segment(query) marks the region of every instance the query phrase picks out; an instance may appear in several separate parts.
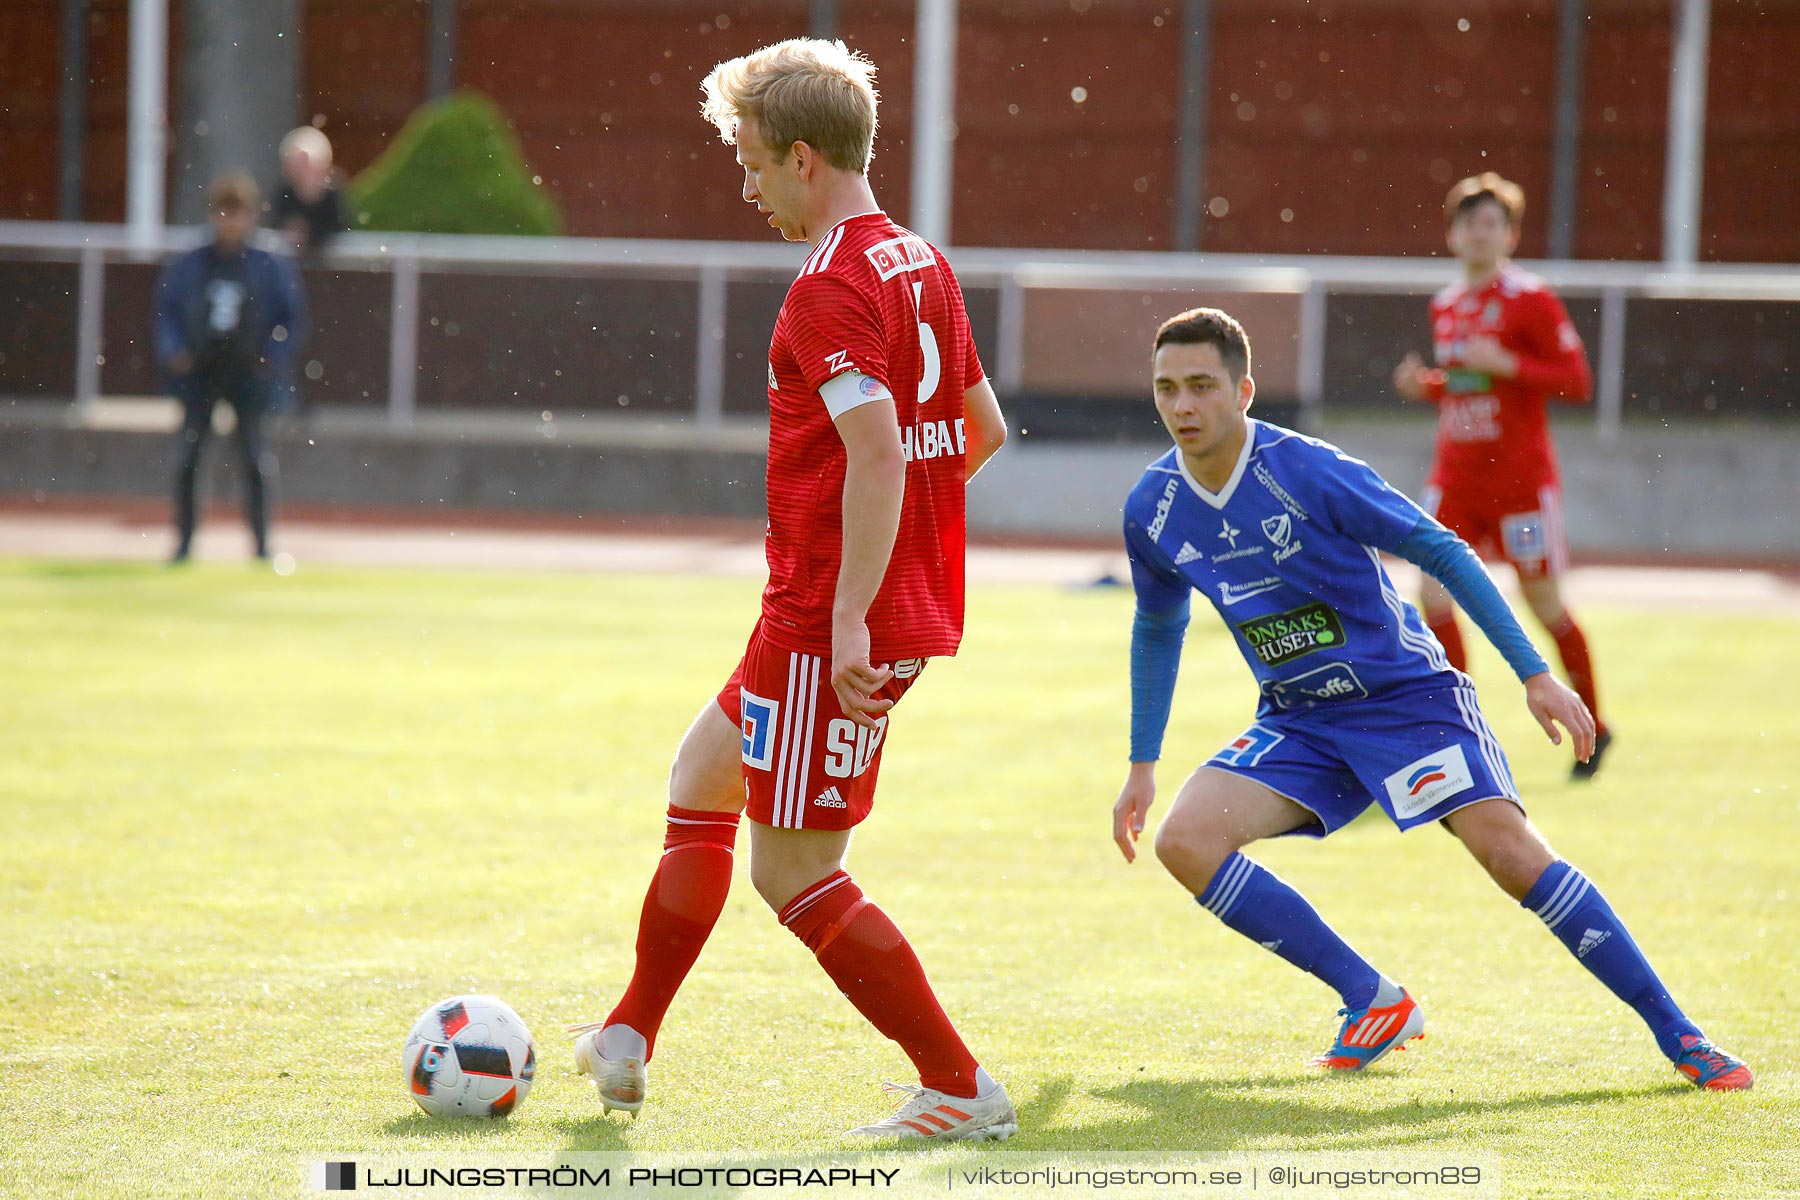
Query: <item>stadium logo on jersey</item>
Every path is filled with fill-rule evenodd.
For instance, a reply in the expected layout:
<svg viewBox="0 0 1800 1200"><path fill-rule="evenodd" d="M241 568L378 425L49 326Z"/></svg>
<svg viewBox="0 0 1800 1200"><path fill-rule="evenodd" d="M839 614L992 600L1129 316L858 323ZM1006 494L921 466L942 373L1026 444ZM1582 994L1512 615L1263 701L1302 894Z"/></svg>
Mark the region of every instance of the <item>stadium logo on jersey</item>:
<svg viewBox="0 0 1800 1200"><path fill-rule="evenodd" d="M1265 465L1259 461L1255 465L1252 472L1257 481L1278 500L1292 517L1303 522L1310 519L1302 506L1278 483Z"/></svg>
<svg viewBox="0 0 1800 1200"><path fill-rule="evenodd" d="M1442 800L1471 789L1475 786L1463 749L1460 745L1451 745L1419 759L1385 778L1384 784L1397 818L1406 818L1425 812Z"/></svg>
<svg viewBox="0 0 1800 1200"><path fill-rule="evenodd" d="M1202 557L1202 553L1195 548L1189 543L1184 541L1174 560L1176 566L1180 566L1196 560Z"/></svg>
<svg viewBox="0 0 1800 1200"><path fill-rule="evenodd" d="M1215 755L1212 761L1227 765L1242 767L1254 766L1276 745L1284 739L1285 735L1253 723L1244 733Z"/></svg>
<svg viewBox="0 0 1800 1200"><path fill-rule="evenodd" d="M1301 658L1323 649L1342 648L1345 643L1344 629L1338 614L1326 604L1315 602L1277 614L1255 617L1234 626L1264 665L1275 666Z"/></svg>
<svg viewBox="0 0 1800 1200"><path fill-rule="evenodd" d="M885 281L904 272L922 269L931 265L935 260L930 247L921 237L907 234L879 243L865 250L865 255L877 271L880 280Z"/></svg>
<svg viewBox="0 0 1800 1200"><path fill-rule="evenodd" d="M1289 680L1264 682L1263 689L1279 708L1286 710L1313 707L1321 703L1368 698L1369 692L1348 664L1330 663Z"/></svg>
<svg viewBox="0 0 1800 1200"><path fill-rule="evenodd" d="M775 750L775 733L780 703L760 697L740 688L742 747L742 760L746 766L763 771L771 769Z"/></svg>
<svg viewBox="0 0 1800 1200"><path fill-rule="evenodd" d="M1157 505L1153 520L1146 530L1153 544L1159 542L1180 483L1180 476L1171 476Z"/></svg>
<svg viewBox="0 0 1800 1200"><path fill-rule="evenodd" d="M1218 584L1221 603L1226 606L1232 606L1243 600L1272 590L1282 586L1284 581L1277 577L1270 576L1248 583L1238 583L1222 582Z"/></svg>

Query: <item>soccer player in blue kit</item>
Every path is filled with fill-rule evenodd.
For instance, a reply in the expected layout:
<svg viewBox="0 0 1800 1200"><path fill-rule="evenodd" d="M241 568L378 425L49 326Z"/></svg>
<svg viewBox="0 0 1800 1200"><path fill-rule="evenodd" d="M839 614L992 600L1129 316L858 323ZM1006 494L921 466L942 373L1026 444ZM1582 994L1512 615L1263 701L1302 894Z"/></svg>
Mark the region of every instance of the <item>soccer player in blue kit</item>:
<svg viewBox="0 0 1800 1200"><path fill-rule="evenodd" d="M1328 836L1376 802L1402 831L1441 820L1501 888L1540 918L1584 967L1641 1016L1678 1072L1702 1089L1744 1089L1753 1085L1750 1066L1708 1041L1674 1001L1598 888L1552 850L1524 813L1503 752L1479 709L1471 680L1449 666L1443 649L1387 576L1378 552L1406 558L1443 584L1523 680L1529 710L1557 745L1567 730L1579 760L1594 749L1595 721L1575 693L1550 674L1470 548L1364 464L1325 443L1246 416L1254 395L1248 336L1232 316L1199 308L1166 320L1153 339L1155 405L1176 446L1150 466L1127 498L1123 524L1137 602L1131 649L1131 767L1114 810L1114 839L1129 862L1155 796L1154 770L1169 714L1192 591L1203 593L1230 628L1262 691L1255 721L1186 780L1154 838L1156 857L1222 922L1339 992L1345 1019L1335 1042L1314 1065L1356 1071L1424 1033L1423 1013L1410 995L1351 948L1294 888L1241 853L1251 841L1283 835Z"/></svg>

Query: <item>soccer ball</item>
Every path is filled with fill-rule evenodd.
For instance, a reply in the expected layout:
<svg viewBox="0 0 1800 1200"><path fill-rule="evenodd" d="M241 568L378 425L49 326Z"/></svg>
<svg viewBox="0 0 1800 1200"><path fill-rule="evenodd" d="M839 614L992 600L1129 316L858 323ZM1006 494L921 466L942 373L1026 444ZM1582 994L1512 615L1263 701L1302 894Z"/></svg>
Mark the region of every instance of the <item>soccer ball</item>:
<svg viewBox="0 0 1800 1200"><path fill-rule="evenodd" d="M526 1099L535 1074L535 1052L532 1036L516 1011L491 995L463 995L436 1002L417 1019L407 1037L403 1052L403 1067L409 1094L426 1113L436 1116L505 1117Z"/></svg>

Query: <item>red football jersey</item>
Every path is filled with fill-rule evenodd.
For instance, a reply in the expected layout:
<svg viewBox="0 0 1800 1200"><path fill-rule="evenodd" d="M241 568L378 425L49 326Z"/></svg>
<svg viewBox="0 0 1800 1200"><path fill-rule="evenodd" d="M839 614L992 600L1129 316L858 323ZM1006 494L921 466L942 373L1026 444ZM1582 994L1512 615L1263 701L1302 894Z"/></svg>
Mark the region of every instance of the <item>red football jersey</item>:
<svg viewBox="0 0 1800 1200"><path fill-rule="evenodd" d="M1438 437L1429 485L1445 489L1527 493L1558 481L1558 469L1548 427L1547 398L1574 403L1587 401L1593 384L1583 345L1561 302L1541 279L1510 265L1476 290L1458 282L1440 291L1431 302L1434 354L1440 370L1429 373L1426 392L1439 407ZM1516 377L1504 380L1461 367L1461 356L1469 338L1479 335L1492 336L1520 359Z"/></svg>
<svg viewBox="0 0 1800 1200"><path fill-rule="evenodd" d="M847 218L819 238L784 300L769 351L768 582L763 601L764 633L776 646L828 656L831 650L831 616L841 558L845 449L832 420L860 398L822 387L849 371L865 376L862 396L892 393L908 467L898 533L885 577L867 614L873 663L953 654L959 645L964 612L965 474L964 392L983 378L957 279L938 250L878 212Z"/></svg>

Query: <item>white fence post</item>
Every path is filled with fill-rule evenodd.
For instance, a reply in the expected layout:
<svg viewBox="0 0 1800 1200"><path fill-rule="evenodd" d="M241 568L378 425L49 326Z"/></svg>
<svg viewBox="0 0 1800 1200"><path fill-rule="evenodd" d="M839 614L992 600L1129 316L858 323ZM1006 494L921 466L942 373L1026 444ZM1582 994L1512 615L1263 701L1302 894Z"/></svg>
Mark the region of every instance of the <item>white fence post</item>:
<svg viewBox="0 0 1800 1200"><path fill-rule="evenodd" d="M402 252L393 259L388 401L387 408L390 425L398 430L412 426L416 409L420 267L417 255Z"/></svg>

